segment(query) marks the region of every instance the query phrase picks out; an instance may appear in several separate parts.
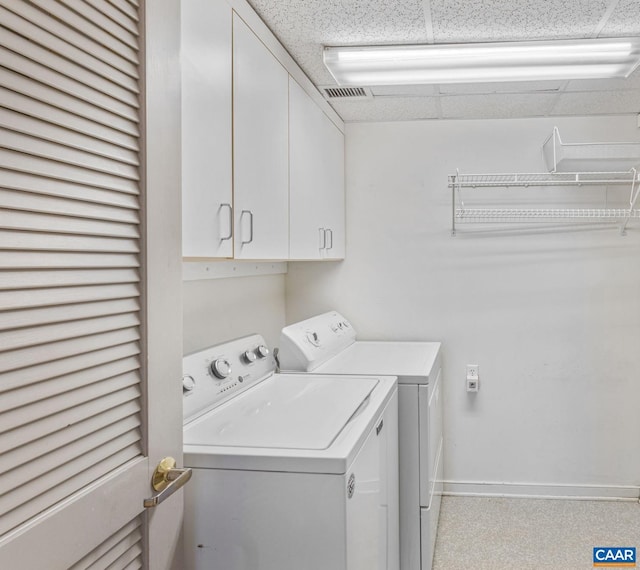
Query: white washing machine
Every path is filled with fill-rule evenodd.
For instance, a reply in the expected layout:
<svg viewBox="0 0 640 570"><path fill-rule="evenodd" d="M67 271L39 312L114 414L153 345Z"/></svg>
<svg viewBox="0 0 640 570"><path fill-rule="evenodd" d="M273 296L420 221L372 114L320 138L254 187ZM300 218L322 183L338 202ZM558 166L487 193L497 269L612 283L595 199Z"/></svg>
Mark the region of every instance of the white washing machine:
<svg viewBox="0 0 640 570"><path fill-rule="evenodd" d="M394 537L398 535L397 416L397 385L395 377L364 376L348 377L277 374L275 361L260 335L253 335L185 356L183 363L184 423L184 465L193 469L193 477L185 489L185 554L187 570L390 570L398 565L393 561Z"/></svg>
<svg viewBox="0 0 640 570"><path fill-rule="evenodd" d="M400 520L400 570L431 570L443 487L443 423L440 342L393 342L357 341L354 327L338 312L329 312L291 325L283 329L280 341L279 363L282 371L303 371L321 374L391 374L398 377L399 409Z"/></svg>

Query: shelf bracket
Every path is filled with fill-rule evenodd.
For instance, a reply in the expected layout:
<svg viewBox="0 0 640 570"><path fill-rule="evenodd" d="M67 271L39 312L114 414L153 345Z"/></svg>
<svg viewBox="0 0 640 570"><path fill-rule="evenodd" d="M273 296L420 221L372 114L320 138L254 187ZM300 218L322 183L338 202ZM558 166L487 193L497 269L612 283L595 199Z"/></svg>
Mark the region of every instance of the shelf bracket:
<svg viewBox="0 0 640 570"><path fill-rule="evenodd" d="M636 169L632 167L631 171L633 174L633 180L631 185L631 189L629 203L630 205L628 213L620 228L620 234L624 236L626 233L626 227L632 214L635 207L636 202L640 193L640 189L638 186L638 174Z"/></svg>
<svg viewBox="0 0 640 570"><path fill-rule="evenodd" d="M454 237L456 236L456 229L455 225L456 217L456 192L457 184L459 177L459 169L456 169L456 174L452 178L452 182L451 186L452 190L452 225L451 236Z"/></svg>

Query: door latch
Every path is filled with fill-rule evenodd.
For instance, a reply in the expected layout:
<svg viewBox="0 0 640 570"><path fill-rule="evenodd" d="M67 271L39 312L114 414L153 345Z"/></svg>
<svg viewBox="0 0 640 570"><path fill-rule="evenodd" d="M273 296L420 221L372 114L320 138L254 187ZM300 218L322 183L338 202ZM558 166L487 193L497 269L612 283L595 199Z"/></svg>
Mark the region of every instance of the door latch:
<svg viewBox="0 0 640 570"><path fill-rule="evenodd" d="M192 469L188 468L179 469L175 467L176 463L175 459L171 457L165 457L158 464L153 474L151 484L154 490L159 491L157 495L143 501L144 508L151 508L156 506L168 498L188 482L192 475Z"/></svg>

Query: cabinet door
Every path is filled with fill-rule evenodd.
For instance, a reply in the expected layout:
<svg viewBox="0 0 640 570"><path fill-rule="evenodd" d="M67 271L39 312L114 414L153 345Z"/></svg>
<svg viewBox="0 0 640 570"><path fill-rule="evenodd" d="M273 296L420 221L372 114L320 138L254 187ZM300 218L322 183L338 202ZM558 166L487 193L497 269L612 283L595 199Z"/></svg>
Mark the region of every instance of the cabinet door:
<svg viewBox="0 0 640 570"><path fill-rule="evenodd" d="M324 249L326 245L326 228L324 227L325 209L322 198L322 147L320 134L323 128L323 113L292 77L290 77L289 134L290 139L289 152L290 186L290 259L321 259L324 255Z"/></svg>
<svg viewBox="0 0 640 570"><path fill-rule="evenodd" d="M182 132L183 257L229 257L233 256L232 239L232 71L231 9L225 2L204 0L190 0L181 4Z"/></svg>
<svg viewBox="0 0 640 570"><path fill-rule="evenodd" d="M320 259L329 258L338 259L344 257L344 136L300 86L290 77L290 259Z"/></svg>
<svg viewBox="0 0 640 570"><path fill-rule="evenodd" d="M325 254L326 259L343 259L345 255L345 195L344 174L345 170L344 157L344 135L323 113L322 136L322 150L323 174L322 181L323 185L322 194L324 200L325 218L325 225L328 230Z"/></svg>
<svg viewBox="0 0 640 570"><path fill-rule="evenodd" d="M234 13L233 22L234 177L234 257L241 259L287 259L289 242L288 185L288 73L242 20Z"/></svg>

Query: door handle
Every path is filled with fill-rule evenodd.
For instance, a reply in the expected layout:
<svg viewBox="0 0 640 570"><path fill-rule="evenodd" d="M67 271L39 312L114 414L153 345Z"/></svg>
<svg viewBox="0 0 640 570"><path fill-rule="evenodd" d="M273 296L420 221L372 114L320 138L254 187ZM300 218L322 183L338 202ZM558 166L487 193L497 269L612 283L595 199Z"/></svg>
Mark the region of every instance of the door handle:
<svg viewBox="0 0 640 570"><path fill-rule="evenodd" d="M192 475L192 469L188 468L179 469L175 467L176 461L171 457L166 457L158 463L153 475L151 484L154 489L160 492L156 495L143 501L144 508L151 508L156 506L172 495L189 481Z"/></svg>
<svg viewBox="0 0 640 570"><path fill-rule="evenodd" d="M326 245L326 230L323 228L319 228L319 248L320 250L325 249Z"/></svg>
<svg viewBox="0 0 640 570"><path fill-rule="evenodd" d="M254 238L253 219L253 213L249 210L242 210L241 212L240 219L245 213L250 215L250 237L248 241L243 240L241 241L241 245L243 245L248 244L252 242Z"/></svg>
<svg viewBox="0 0 640 570"><path fill-rule="evenodd" d="M233 234L233 209L230 203L222 203L220 206L220 211L223 208L228 208L229 216L229 234L220 238L221 241L225 241L231 239Z"/></svg>

